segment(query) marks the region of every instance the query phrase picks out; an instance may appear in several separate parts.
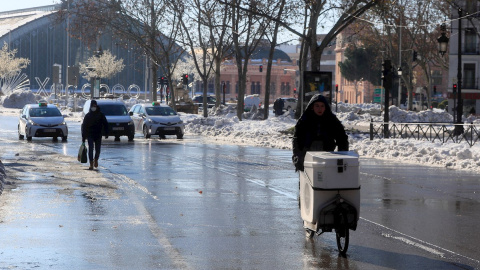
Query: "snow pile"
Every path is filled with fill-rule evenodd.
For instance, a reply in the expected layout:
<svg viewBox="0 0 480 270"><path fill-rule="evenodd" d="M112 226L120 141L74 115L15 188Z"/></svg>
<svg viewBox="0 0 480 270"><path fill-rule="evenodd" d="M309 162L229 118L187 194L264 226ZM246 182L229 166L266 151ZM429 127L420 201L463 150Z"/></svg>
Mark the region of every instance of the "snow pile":
<svg viewBox="0 0 480 270"><path fill-rule="evenodd" d="M471 147L466 143L449 143L443 144L440 142L435 142L412 140L390 139L372 140L365 139L354 142L350 147L358 152L361 156L391 160L415 164L421 164L445 167L453 169L462 169L480 172L480 148L477 144Z"/></svg>
<svg viewBox="0 0 480 270"><path fill-rule="evenodd" d="M15 108L19 109L23 108L26 104L36 103L37 101L37 97L39 96L35 95L32 91L28 91L16 90L11 94L6 96L1 99L4 108Z"/></svg>
<svg viewBox="0 0 480 270"><path fill-rule="evenodd" d="M213 114L206 118L198 115L180 114L186 125L185 129L187 134L200 135L210 137L216 141L228 142L238 144L245 144L266 147L271 147L283 149L291 149L291 137L283 132L295 125L296 121L288 113L284 116L276 117L271 117L264 121L244 119L243 122L239 120L232 108L227 108L223 110L224 115L220 115L219 110L210 110ZM248 116L254 115L257 113L248 114Z"/></svg>
<svg viewBox="0 0 480 270"><path fill-rule="evenodd" d="M389 115L390 121L398 123L452 123L453 119L453 116L447 112L443 110L437 110L439 109L431 110L421 111L417 113L412 112L403 110L395 106L391 106L389 109Z"/></svg>

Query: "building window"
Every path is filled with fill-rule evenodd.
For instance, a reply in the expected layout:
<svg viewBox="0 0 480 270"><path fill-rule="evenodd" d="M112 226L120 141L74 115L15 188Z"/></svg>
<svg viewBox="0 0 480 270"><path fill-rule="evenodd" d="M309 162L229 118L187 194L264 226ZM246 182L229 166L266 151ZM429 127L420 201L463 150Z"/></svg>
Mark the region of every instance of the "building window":
<svg viewBox="0 0 480 270"><path fill-rule="evenodd" d="M260 95L261 91L261 87L260 82L257 82L256 87L256 93L254 93Z"/></svg>
<svg viewBox="0 0 480 270"><path fill-rule="evenodd" d="M436 70L432 71L432 84L437 86L442 85L443 79L442 71L440 70Z"/></svg>
<svg viewBox="0 0 480 270"><path fill-rule="evenodd" d="M479 1L475 0L467 0L466 2L466 6L465 10L467 13L468 14L473 14L477 12L477 2Z"/></svg>
<svg viewBox="0 0 480 270"><path fill-rule="evenodd" d="M467 28L466 30L465 28L465 42L464 53L467 54L473 54L477 53L476 47L477 45L476 34L475 30L471 28Z"/></svg>
<svg viewBox="0 0 480 270"><path fill-rule="evenodd" d="M270 88L270 92L272 97L275 97L276 95L276 86L274 82L272 82Z"/></svg>
<svg viewBox="0 0 480 270"><path fill-rule="evenodd" d="M468 63L470 64L464 64L464 71L463 88L469 89L473 89L476 88L475 85L476 84L475 79L475 64L474 64Z"/></svg>
<svg viewBox="0 0 480 270"><path fill-rule="evenodd" d="M283 96L287 94L285 93L286 91L286 85L283 81L281 84L281 95Z"/></svg>
<svg viewBox="0 0 480 270"><path fill-rule="evenodd" d="M255 94L255 82L251 82L251 93L252 95Z"/></svg>
<svg viewBox="0 0 480 270"><path fill-rule="evenodd" d="M227 81L226 84L226 91L225 89L226 93L226 94L230 94L231 92L231 86L230 81Z"/></svg>
<svg viewBox="0 0 480 270"><path fill-rule="evenodd" d="M285 95L290 96L291 88L290 87L290 83L288 82L286 83L285 92L286 92Z"/></svg>
<svg viewBox="0 0 480 270"><path fill-rule="evenodd" d="M237 80L235 87L235 93L238 94L239 92L239 83Z"/></svg>

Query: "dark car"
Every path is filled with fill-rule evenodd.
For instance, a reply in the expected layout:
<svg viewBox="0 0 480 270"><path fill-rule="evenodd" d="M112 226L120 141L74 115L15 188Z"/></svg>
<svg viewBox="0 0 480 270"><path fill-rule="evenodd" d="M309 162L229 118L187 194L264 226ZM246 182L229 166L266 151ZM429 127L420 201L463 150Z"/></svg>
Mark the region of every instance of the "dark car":
<svg viewBox="0 0 480 270"><path fill-rule="evenodd" d="M192 100L194 104L198 105L200 107L204 106L203 105L203 95L198 95L200 96L195 96ZM211 96L207 96L207 104L208 108L211 108L215 106L216 102L216 98Z"/></svg>
<svg viewBox="0 0 480 270"><path fill-rule="evenodd" d="M115 140L119 140L120 136L127 136L129 141L133 141L135 133L135 128L134 123L124 103L120 101L116 100L101 99L97 99L97 104L100 109L104 114L107 120L109 126L109 130L108 134L101 134L103 135L114 136ZM83 116L89 112L91 100L87 100L84 106L83 112Z"/></svg>

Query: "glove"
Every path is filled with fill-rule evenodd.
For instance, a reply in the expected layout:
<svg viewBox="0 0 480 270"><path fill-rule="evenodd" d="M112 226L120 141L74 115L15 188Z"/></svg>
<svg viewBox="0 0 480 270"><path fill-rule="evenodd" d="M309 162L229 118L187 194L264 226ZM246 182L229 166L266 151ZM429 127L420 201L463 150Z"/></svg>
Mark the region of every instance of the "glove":
<svg viewBox="0 0 480 270"><path fill-rule="evenodd" d="M108 139L108 135L107 136L106 134L105 139Z"/></svg>
<svg viewBox="0 0 480 270"><path fill-rule="evenodd" d="M82 137L82 143L85 143L86 139L85 137Z"/></svg>
<svg viewBox="0 0 480 270"><path fill-rule="evenodd" d="M297 156L295 154L293 157L292 155L292 160L295 166L295 170L296 172L299 171L304 171L304 169L303 160L299 160L301 159Z"/></svg>

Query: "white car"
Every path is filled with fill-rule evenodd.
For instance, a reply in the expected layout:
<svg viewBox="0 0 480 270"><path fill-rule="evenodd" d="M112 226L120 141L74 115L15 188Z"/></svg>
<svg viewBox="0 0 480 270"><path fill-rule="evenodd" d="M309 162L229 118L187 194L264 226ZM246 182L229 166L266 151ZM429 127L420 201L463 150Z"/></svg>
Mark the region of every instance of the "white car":
<svg viewBox="0 0 480 270"><path fill-rule="evenodd" d="M244 111L247 112L251 110L254 106L258 109L262 108L261 107L261 101L259 95L255 94L253 95L249 95L245 96L244 101Z"/></svg>
<svg viewBox="0 0 480 270"><path fill-rule="evenodd" d="M294 98L293 98L283 97L285 98L281 98L284 102L284 110L288 111L289 110L295 111L297 107L297 104L298 100Z"/></svg>
<svg viewBox="0 0 480 270"><path fill-rule="evenodd" d="M56 106L52 104L48 104L45 102L41 102L38 104L29 104L25 105L21 112L19 120L18 129L19 139L23 140L25 136L28 141L32 141L32 137L51 137L56 141L58 137L62 137L62 141L66 141L68 136L68 129L64 117Z"/></svg>
<svg viewBox="0 0 480 270"><path fill-rule="evenodd" d="M421 106L419 101L413 100L412 103L412 110L415 111L420 111L428 109L426 108L428 107L424 104L425 105ZM404 105L403 103L400 108L406 110L408 107L408 101L406 101Z"/></svg>
<svg viewBox="0 0 480 270"><path fill-rule="evenodd" d="M177 139L182 139L184 135L184 131L185 125L176 112L169 106L158 102L154 102L151 104L135 104L130 110L135 127L135 132L143 134L145 138L149 138L153 135L157 135L164 139L166 135L176 135Z"/></svg>

